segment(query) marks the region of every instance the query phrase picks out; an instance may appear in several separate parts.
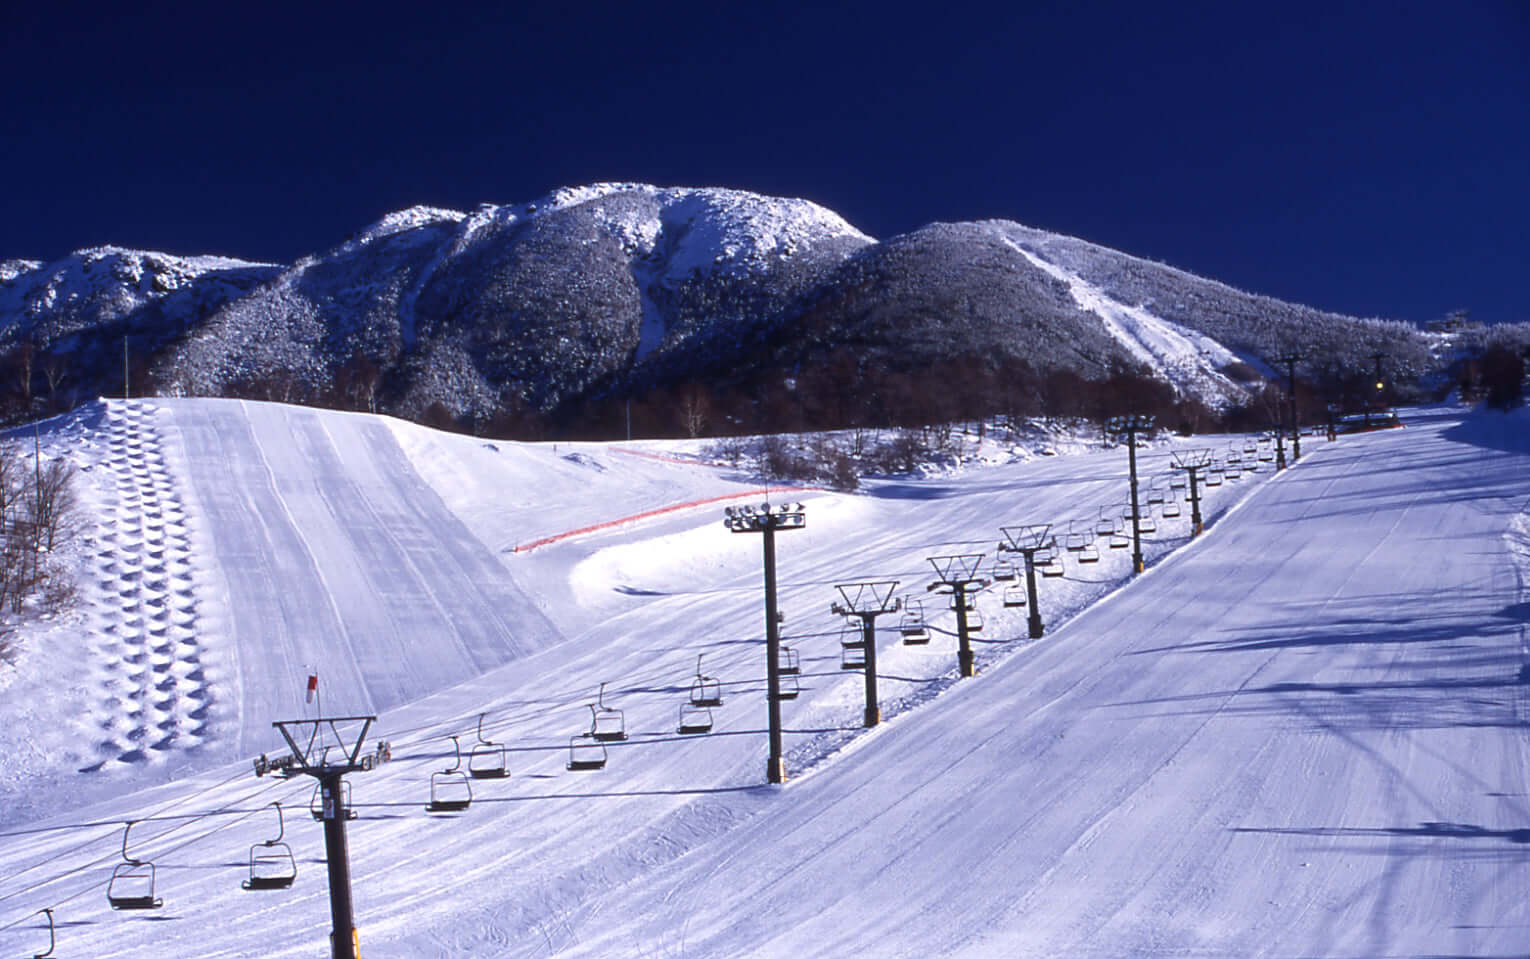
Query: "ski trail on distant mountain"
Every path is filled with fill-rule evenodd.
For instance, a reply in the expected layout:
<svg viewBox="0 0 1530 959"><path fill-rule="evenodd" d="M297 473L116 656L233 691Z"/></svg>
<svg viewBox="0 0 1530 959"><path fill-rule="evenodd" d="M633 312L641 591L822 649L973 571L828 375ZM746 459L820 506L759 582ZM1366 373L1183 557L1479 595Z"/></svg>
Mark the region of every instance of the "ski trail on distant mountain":
<svg viewBox="0 0 1530 959"><path fill-rule="evenodd" d="M1038 269L1067 284L1071 295L1080 308L1099 317L1109 333L1135 357L1172 382L1179 379L1192 384L1201 399L1214 407L1226 406L1227 398L1241 396L1244 391L1218 370L1240 360L1237 356L1209 337L1189 331L1140 307L1128 306L1112 298L1076 274L1049 262L1006 237L1004 242Z"/></svg>

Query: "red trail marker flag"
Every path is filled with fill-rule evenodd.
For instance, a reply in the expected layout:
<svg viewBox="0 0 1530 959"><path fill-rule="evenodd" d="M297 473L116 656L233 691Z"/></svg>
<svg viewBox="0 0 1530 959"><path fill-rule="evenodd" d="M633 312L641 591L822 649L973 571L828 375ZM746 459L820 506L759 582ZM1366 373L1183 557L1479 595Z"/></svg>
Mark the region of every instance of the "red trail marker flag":
<svg viewBox="0 0 1530 959"><path fill-rule="evenodd" d="M318 678L317 674L309 674L307 678L306 695L305 703L312 704L316 696L318 684Z"/></svg>

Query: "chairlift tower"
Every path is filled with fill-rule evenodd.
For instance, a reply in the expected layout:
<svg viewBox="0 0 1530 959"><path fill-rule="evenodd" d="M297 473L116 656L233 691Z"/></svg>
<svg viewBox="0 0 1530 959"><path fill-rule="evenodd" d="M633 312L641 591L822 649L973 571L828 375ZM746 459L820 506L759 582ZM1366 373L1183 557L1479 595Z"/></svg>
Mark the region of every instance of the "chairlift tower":
<svg viewBox="0 0 1530 959"><path fill-rule="evenodd" d="M1285 454L1284 431L1284 424L1278 417L1275 424L1276 464L1276 471L1282 471L1287 467L1287 463Z"/></svg>
<svg viewBox="0 0 1530 959"><path fill-rule="evenodd" d="M998 544L998 550L1021 553L1024 558L1027 591L1029 604L1028 629L1030 639L1042 638L1044 627L1039 611L1035 569L1035 554L1046 547L1051 524L1034 525L1000 527L1006 541Z"/></svg>
<svg viewBox="0 0 1530 959"><path fill-rule="evenodd" d="M767 691L769 722L769 753L767 761L767 782L782 783L786 779L780 713L779 614L777 605L774 537L776 532L805 528L805 510L802 504L783 504L774 508L766 501L759 506L729 507L725 509L725 526L734 533L761 533L763 537L763 551L767 660Z"/></svg>
<svg viewBox="0 0 1530 959"><path fill-rule="evenodd" d="M878 725L881 719L877 691L877 674L875 632L875 621L878 616L900 611L903 605L901 599L892 597L899 581L875 581L835 585L843 601L831 604L831 613L861 619L866 699L863 725L868 728Z"/></svg>
<svg viewBox="0 0 1530 959"><path fill-rule="evenodd" d="M1288 379L1288 393L1292 440L1292 464L1299 462L1301 453L1299 440L1300 430L1296 397L1295 372L1295 364L1304 358L1295 352L1276 358L1276 362L1286 364Z"/></svg>
<svg viewBox="0 0 1530 959"><path fill-rule="evenodd" d="M1151 430L1154 425L1154 417L1142 415L1111 417L1106 424L1106 429L1115 435L1125 434L1129 453L1129 478L1131 515L1133 531L1133 571L1140 574L1146 568L1141 546L1141 525L1135 450L1137 433Z"/></svg>
<svg viewBox="0 0 1530 959"><path fill-rule="evenodd" d="M1198 471L1210 467L1212 459L1210 451L1205 449L1186 451L1176 451L1172 456L1172 468L1185 471L1188 477L1189 498L1191 506L1192 537L1199 536L1203 531L1203 523L1201 514L1198 481Z"/></svg>
<svg viewBox="0 0 1530 959"><path fill-rule="evenodd" d="M929 557L928 562L934 567L938 580L926 588L931 591L938 590L952 596L957 617L959 674L963 677L975 676L974 657L970 643L968 617L968 594L977 592L988 585L988 580L976 575L984 555L980 553Z"/></svg>
<svg viewBox="0 0 1530 959"><path fill-rule="evenodd" d="M257 777L272 772L283 775L301 773L317 778L322 802L320 817L323 822L332 918L332 959L359 959L359 938L354 921L348 849L345 824L354 814L346 806L343 778L347 773L368 771L391 759L391 746L384 740L371 752L363 755L362 746L376 716L358 716L279 721L272 722L291 748L290 756L269 760L263 755L254 762ZM326 728L342 750L341 762L329 762L330 748L321 744L322 734ZM353 745L347 748L341 726L352 728L360 723Z"/></svg>

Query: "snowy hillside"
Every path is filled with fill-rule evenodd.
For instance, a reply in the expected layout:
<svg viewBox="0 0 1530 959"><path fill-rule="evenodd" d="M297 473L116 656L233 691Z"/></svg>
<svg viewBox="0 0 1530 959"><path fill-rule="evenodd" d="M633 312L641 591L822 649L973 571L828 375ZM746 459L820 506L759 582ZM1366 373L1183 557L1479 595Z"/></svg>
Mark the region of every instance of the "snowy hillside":
<svg viewBox="0 0 1530 959"><path fill-rule="evenodd" d="M349 828L360 941L364 956L1079 956L1507 954L1522 950L1530 909L1523 859L1527 816L1525 532L1530 450L1523 417L1417 410L1402 431L1303 442L1302 462L1275 476L1253 437L1214 443L1256 467L1205 491L1209 531L1194 543L1166 467L1172 452L1207 440L1174 441L1138 451L1152 520L1146 574L1130 579L1126 554L1092 532L1117 514L1127 486L1123 450L1050 457L921 479L872 481L859 495L777 490L771 498L806 503L807 528L778 537L785 640L801 655L800 697L784 705L789 783L766 787L759 538L723 529L722 506L761 499L750 479L691 460L691 446L487 443L379 418L229 401L153 400L96 404L42 430L43 455L78 462L92 525L78 556L87 606L75 617L28 635L15 669L0 671L0 943L19 956L47 946L43 907L55 911L60 955L254 957L320 954L330 928L319 825L306 815L311 783L254 777L248 760L280 747L269 721L308 714L303 681L316 668L325 712L377 709L393 762L350 777L360 817ZM977 678L956 679L952 612L930 591L930 556L982 552L990 570L1000 524L1045 523L1099 552L1063 550L1063 576L1038 582L1047 635L1033 642L1004 582L978 596ZM894 615L878 629L882 726L861 729L863 676L842 669L834 583L898 579L900 596L922 602L931 643L906 645ZM484 735L506 747L510 778L473 781L471 806L456 816L427 814L432 774L453 764L452 735L471 746L481 714ZM242 891L251 847L276 833L269 801L282 800L299 875L287 891ZM155 863L158 911L113 912L104 894L130 818L133 856ZM567 770L601 683L629 733L597 772ZM723 687L711 733L676 733L699 656Z"/></svg>

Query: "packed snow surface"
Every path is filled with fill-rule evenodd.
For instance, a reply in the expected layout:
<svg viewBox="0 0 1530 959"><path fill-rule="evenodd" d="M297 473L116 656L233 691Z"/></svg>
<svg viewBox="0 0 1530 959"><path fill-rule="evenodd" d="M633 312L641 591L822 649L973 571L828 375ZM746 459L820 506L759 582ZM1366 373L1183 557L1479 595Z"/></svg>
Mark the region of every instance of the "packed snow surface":
<svg viewBox="0 0 1530 959"><path fill-rule="evenodd" d="M1187 504L1168 482L1171 452L1229 441L1166 441L1137 454L1153 521L1141 577L1104 535L1038 583L1046 636L1031 641L1006 581L979 594L978 677L956 679L952 613L930 583L930 556L983 553L989 571L1000 526L1048 522L1063 540L1114 523L1127 488L1124 450L1046 457L925 478L873 480L857 495L775 490L770 499L805 502L807 527L776 536L785 640L801 656L800 698L784 703L789 783L765 786L760 537L726 531L721 506L761 500L753 480L701 462L680 444L513 444L446 435L379 418L229 401L154 400L97 404L42 428L43 455L73 458L90 518L79 552L82 610L26 637L0 695L0 945L18 956L46 948L45 906L59 922L59 956L298 957L325 953L330 926L320 825L307 815L312 781L253 777L250 758L282 751L271 720L312 716L304 681L316 669L325 713L377 710L372 739L392 742L393 762L349 777L360 816L348 828L363 956L940 956L1503 955L1523 952L1530 918L1525 561L1530 447L1523 417L1419 410L1404 430L1304 442L1302 461L1276 476L1251 437L1230 440L1258 470L1204 490L1208 532L1190 541ZM933 641L904 645L897 612L878 621L882 726L862 729L863 675L842 669L835 583L898 579L901 598L921 601ZM475 744L481 731L506 749L510 778L473 781L473 804L458 816L426 813L433 777ZM243 891L251 848L276 834L272 800L281 800L299 875L288 891ZM114 913L105 895L129 819L132 857L154 862L160 910ZM598 772L566 769L601 685L628 732ZM676 733L700 657L724 691L708 735Z"/></svg>

